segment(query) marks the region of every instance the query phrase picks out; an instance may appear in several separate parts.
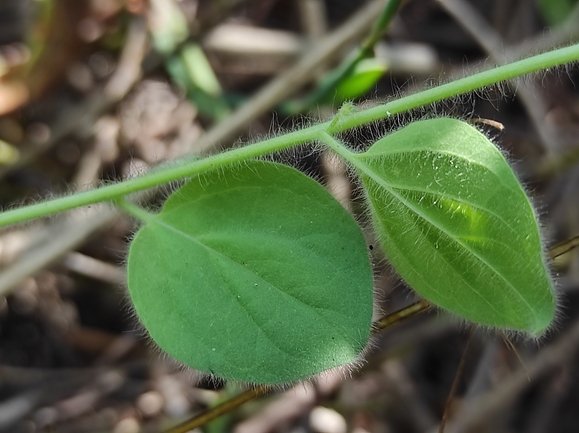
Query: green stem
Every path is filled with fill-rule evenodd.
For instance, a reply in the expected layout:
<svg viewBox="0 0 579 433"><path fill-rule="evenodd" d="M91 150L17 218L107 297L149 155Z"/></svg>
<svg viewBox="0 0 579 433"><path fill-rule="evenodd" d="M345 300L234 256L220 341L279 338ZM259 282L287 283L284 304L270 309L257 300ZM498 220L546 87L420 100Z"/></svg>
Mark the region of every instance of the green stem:
<svg viewBox="0 0 579 433"><path fill-rule="evenodd" d="M257 157L302 143L308 140L308 135L302 130L257 143L253 145L233 150L202 159L191 161L186 159L172 164L168 164L145 175L115 184L36 204L0 213L0 227L49 215L79 207L106 201L112 201L135 192L141 191L184 178L196 176L205 172L249 159Z"/></svg>
<svg viewBox="0 0 579 433"><path fill-rule="evenodd" d="M151 221L154 216L150 213L142 208L136 205L129 201L125 197L120 197L114 201L115 205L122 209L135 218L147 223Z"/></svg>
<svg viewBox="0 0 579 433"><path fill-rule="evenodd" d="M558 66L579 60L579 43L570 46L554 50L488 70L404 97L397 100L346 116L339 123L336 128L327 131L331 133L339 132L394 115L475 90L524 75Z"/></svg>
<svg viewBox="0 0 579 433"><path fill-rule="evenodd" d="M346 148L345 145L326 131L321 131L318 135L318 140L326 145L346 161L353 167L355 168L358 174L363 174L369 178L371 178L380 184L380 180L375 174L368 170L366 164L360 162L359 154L353 152Z"/></svg>
<svg viewBox="0 0 579 433"><path fill-rule="evenodd" d="M366 52L368 55L373 50L375 46L389 26L392 19L399 8L403 0L388 0L380 16L373 26L371 34L368 37L361 45L361 50Z"/></svg>
<svg viewBox="0 0 579 433"><path fill-rule="evenodd" d="M356 159L353 152L346 148L341 142L331 135L326 131L320 131L318 135L318 140L326 145L346 161L354 165L355 165Z"/></svg>
<svg viewBox="0 0 579 433"><path fill-rule="evenodd" d="M386 103L363 111L342 113L337 122L329 121L243 147L195 161L185 160L165 166L143 176L112 185L25 207L4 212L0 216L0 227L103 201L113 201L123 196L177 180L198 175L208 171L308 142L317 140L320 133L326 131L331 134L354 128L384 118L478 89L499 82L515 78L519 76L579 60L579 43L568 47L559 49L486 71Z"/></svg>

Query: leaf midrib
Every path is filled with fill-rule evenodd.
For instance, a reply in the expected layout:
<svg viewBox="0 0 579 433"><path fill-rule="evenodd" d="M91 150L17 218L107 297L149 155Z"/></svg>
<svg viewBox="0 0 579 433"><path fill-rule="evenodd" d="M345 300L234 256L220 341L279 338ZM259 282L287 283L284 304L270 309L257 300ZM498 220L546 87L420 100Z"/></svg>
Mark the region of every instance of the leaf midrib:
<svg viewBox="0 0 579 433"><path fill-rule="evenodd" d="M487 166L473 159L462 154L446 150L431 150L424 148L416 148L407 150L400 149L390 152L380 150L380 152L371 153L371 150L364 153L354 154L356 159L363 161L366 166L371 167L363 160L369 160L379 158L387 159L391 156L396 155L408 154L424 152L433 153L438 153L443 155L455 157L469 163L469 164L477 166L490 173L506 188L512 191L518 192L517 188L509 183L505 183L496 173ZM500 152L497 149L496 151L501 158Z"/></svg>
<svg viewBox="0 0 579 433"><path fill-rule="evenodd" d="M489 263L469 247L458 240L444 228L434 222L426 215L394 191L387 182L386 182L368 165L361 158L357 158L353 162L360 171L375 182L381 187L388 192L403 205L423 220L447 235L449 239L464 248L470 254L486 266L503 280L531 311L536 323L538 323L538 315L536 311L515 287L500 273ZM481 165L481 166L492 173L492 171Z"/></svg>

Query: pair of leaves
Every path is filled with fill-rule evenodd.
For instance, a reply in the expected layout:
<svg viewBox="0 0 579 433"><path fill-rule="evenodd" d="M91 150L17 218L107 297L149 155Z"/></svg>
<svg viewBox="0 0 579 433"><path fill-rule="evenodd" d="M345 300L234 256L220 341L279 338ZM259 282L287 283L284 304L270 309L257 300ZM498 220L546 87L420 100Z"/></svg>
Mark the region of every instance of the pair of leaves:
<svg viewBox="0 0 579 433"><path fill-rule="evenodd" d="M369 340L372 311L372 274L364 239L355 221L319 184L292 168L272 163L251 161L224 173L216 172L187 184L169 198L160 214L150 216L133 241L128 259L128 281L130 294L139 318L160 347L186 365L220 377L258 383L281 383L299 380L328 369L355 361ZM428 300L472 321L486 325L539 333L553 320L554 300L550 280L542 258L538 229L532 207L505 159L489 140L466 123L451 118L417 122L376 142L366 153L352 155L351 163L361 176L375 227L387 256L404 279Z"/></svg>

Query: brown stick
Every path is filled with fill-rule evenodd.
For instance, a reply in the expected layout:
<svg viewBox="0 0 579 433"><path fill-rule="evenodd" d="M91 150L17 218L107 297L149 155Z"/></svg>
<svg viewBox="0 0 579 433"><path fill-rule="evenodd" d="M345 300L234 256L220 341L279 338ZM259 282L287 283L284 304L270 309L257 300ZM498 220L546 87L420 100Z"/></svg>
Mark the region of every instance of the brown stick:
<svg viewBox="0 0 579 433"><path fill-rule="evenodd" d="M200 414L185 422L165 431L165 433L184 433L202 426L224 414L228 413L247 402L267 394L269 388L261 385L248 390L239 395L220 404Z"/></svg>
<svg viewBox="0 0 579 433"><path fill-rule="evenodd" d="M450 407L455 396L459 381L462 377L468 350L473 338L474 330L474 326L471 326L471 329L459 363L449 394L446 401L444 410L440 424L438 432L443 433L445 428L447 418L450 411Z"/></svg>

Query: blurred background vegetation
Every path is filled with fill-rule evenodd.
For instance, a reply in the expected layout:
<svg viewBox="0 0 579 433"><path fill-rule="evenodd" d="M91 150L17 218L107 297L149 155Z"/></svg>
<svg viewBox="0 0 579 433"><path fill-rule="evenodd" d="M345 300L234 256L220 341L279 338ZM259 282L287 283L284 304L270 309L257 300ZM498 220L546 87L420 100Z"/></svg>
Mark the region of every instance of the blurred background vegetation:
<svg viewBox="0 0 579 433"><path fill-rule="evenodd" d="M407 0L391 18L385 1L304 0L0 0L0 204L4 209L132 177L159 163L190 155L204 155L331 116L343 101L350 100L365 106L551 48L579 41L579 3L575 0ZM123 261L134 223L106 207L96 207L0 231L0 432L158 432L241 392L242 386L204 380L157 353L142 335L125 296ZM579 253L573 249L551 263L563 307L556 327L538 344L482 330L475 331L451 404L446 404L468 337L468 327L436 312L411 319L377 337L363 367L348 378L335 373L255 401L203 427L207 432L435 432L445 411L448 419L446 432L575 432L579 423L579 375L577 371L579 336ZM443 115L490 120L482 125L505 151L535 201L548 247L579 235L579 67L571 65L343 134L353 147L363 148L384 134L416 117ZM305 147L282 157L318 179L363 222L365 218L355 186L345 167L327 155ZM414 298L374 247L377 311L388 314L410 304ZM152 207L166 194L166 190L151 197Z"/></svg>

